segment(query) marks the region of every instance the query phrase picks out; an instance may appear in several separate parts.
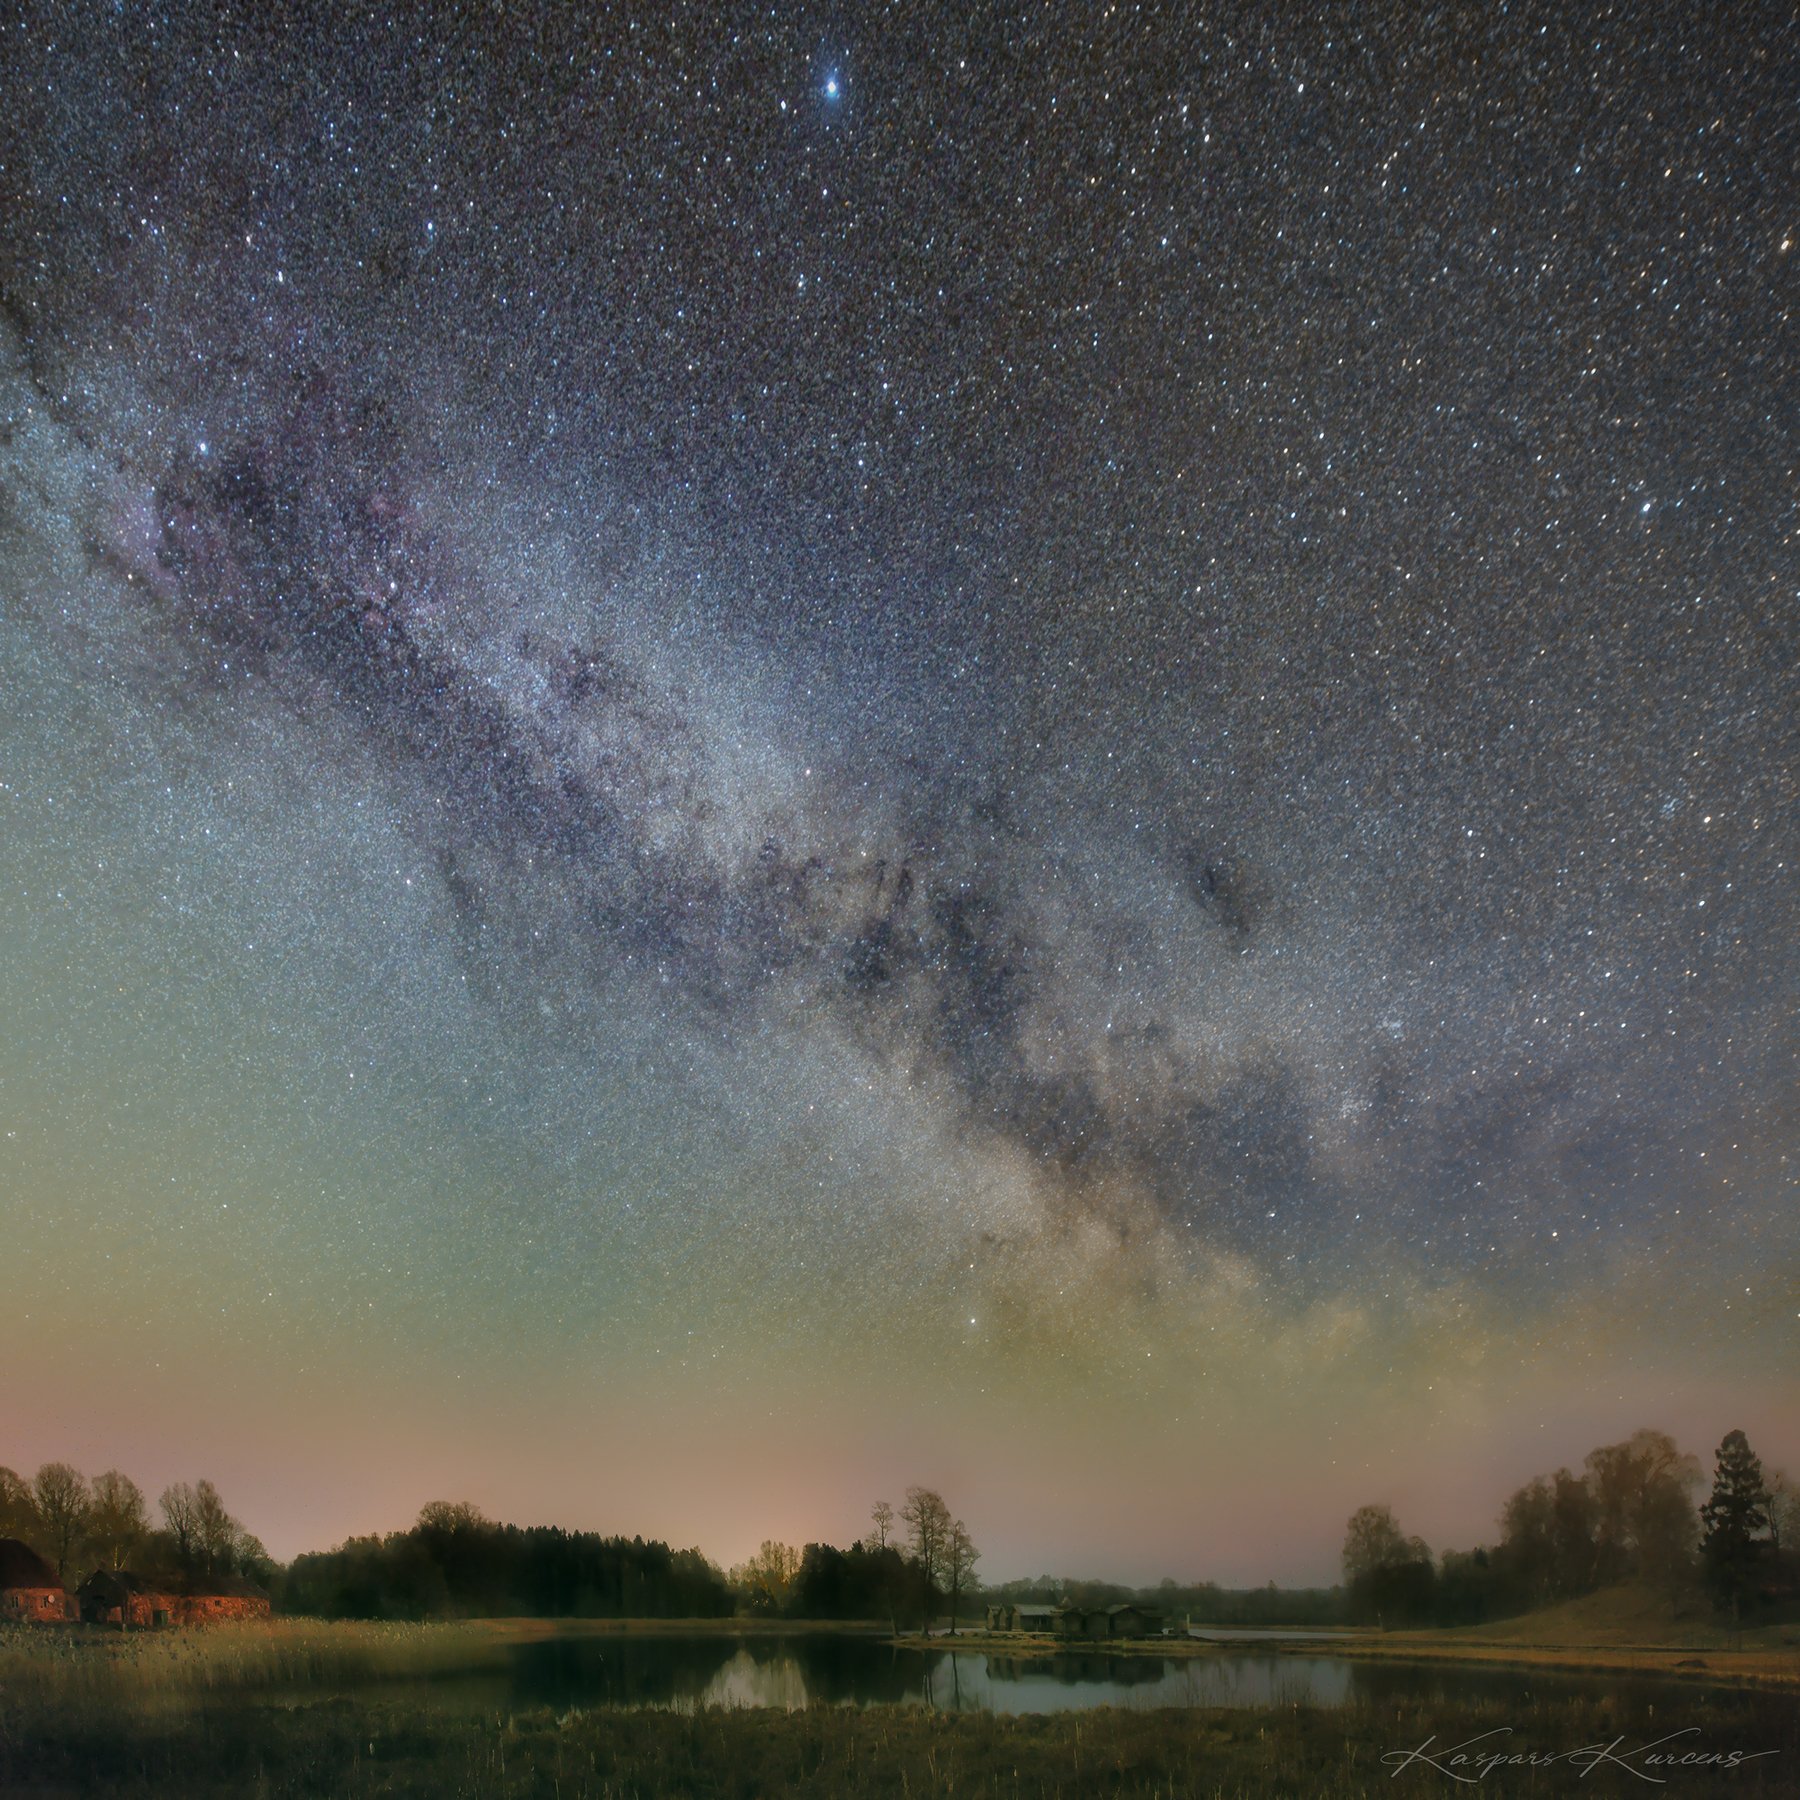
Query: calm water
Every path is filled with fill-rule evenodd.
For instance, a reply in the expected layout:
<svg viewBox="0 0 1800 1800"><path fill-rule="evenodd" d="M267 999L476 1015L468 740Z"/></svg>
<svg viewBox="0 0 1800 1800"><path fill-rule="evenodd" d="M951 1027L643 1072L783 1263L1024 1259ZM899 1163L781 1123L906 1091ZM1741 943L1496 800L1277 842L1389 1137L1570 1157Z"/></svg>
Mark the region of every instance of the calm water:
<svg viewBox="0 0 1800 1800"><path fill-rule="evenodd" d="M1442 1665L1373 1664L1331 1655L1285 1656L1244 1646L1195 1657L1124 1656L1082 1649L1043 1658L1009 1657L991 1650L897 1649L872 1638L811 1632L789 1637L680 1636L575 1637L517 1644L506 1671L443 1676L405 1688L434 1706L575 1709L606 1706L690 1708L712 1706L796 1708L810 1704L896 1704L1015 1713L1050 1712L1095 1707L1330 1707L1385 1698L1521 1700L1579 1695L1651 1700L1679 1690L1691 1706L1701 1690L1665 1681L1634 1682Z"/></svg>

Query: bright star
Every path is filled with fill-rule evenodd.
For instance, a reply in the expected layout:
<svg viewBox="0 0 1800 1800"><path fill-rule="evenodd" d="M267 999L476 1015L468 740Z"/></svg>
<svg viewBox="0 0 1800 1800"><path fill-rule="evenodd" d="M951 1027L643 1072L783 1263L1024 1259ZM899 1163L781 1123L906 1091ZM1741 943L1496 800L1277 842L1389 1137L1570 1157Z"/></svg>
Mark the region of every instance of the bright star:
<svg viewBox="0 0 1800 1800"><path fill-rule="evenodd" d="M837 100L840 95L840 84L838 76L834 73L827 76L824 85L824 94L827 99L833 101Z"/></svg>

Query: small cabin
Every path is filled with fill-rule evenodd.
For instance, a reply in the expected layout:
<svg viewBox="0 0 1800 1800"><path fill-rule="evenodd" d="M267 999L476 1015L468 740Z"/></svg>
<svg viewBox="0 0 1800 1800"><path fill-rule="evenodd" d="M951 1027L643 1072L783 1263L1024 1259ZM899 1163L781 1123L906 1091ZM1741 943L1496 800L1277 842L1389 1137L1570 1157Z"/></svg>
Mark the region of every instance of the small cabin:
<svg viewBox="0 0 1800 1800"><path fill-rule="evenodd" d="M0 1621L31 1623L64 1623L75 1617L73 1605L61 1579L39 1554L17 1538L0 1538Z"/></svg>
<svg viewBox="0 0 1800 1800"><path fill-rule="evenodd" d="M1056 1610L1054 1630L1059 1637L1087 1641L1104 1640L1109 1634L1109 1616L1104 1608L1083 1607L1066 1602Z"/></svg>
<svg viewBox="0 0 1800 1800"><path fill-rule="evenodd" d="M173 1625L181 1615L181 1601L175 1583L123 1570L102 1570L93 1572L78 1588L80 1617L85 1622L131 1628L153 1628Z"/></svg>
<svg viewBox="0 0 1800 1800"><path fill-rule="evenodd" d="M1055 1631L1057 1627L1057 1607L1027 1602L1022 1606L988 1606L988 1631Z"/></svg>
<svg viewBox="0 0 1800 1800"><path fill-rule="evenodd" d="M1120 1638L1139 1638L1163 1635L1164 1626L1162 1614L1155 1609L1131 1603L1122 1603L1108 1609L1108 1635Z"/></svg>
<svg viewBox="0 0 1800 1800"><path fill-rule="evenodd" d="M1054 1610L1051 1624L1045 1628L1062 1638L1087 1642L1101 1642L1114 1639L1131 1639L1161 1635L1163 1627L1162 1615L1156 1610L1129 1601L1105 1607L1081 1606L1066 1601Z"/></svg>

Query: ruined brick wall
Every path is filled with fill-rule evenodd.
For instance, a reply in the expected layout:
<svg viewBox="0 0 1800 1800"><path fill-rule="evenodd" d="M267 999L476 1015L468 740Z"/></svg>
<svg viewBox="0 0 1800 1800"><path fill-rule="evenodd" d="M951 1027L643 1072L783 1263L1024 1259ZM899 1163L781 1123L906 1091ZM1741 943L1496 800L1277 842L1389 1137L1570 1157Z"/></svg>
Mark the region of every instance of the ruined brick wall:
<svg viewBox="0 0 1800 1800"><path fill-rule="evenodd" d="M177 1616L179 1622L188 1625L204 1625L217 1622L264 1618L269 1617L269 1601L261 1597L218 1595L184 1596L179 1603L181 1609Z"/></svg>

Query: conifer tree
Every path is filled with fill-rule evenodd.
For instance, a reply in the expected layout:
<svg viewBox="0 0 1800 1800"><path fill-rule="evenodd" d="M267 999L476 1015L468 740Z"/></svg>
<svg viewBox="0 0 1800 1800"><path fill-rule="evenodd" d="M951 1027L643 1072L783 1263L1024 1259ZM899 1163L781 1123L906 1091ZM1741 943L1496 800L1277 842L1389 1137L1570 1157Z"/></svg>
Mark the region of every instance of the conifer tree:
<svg viewBox="0 0 1800 1800"><path fill-rule="evenodd" d="M1701 1547L1708 1584L1721 1606L1729 1604L1734 1620L1741 1620L1743 1600L1750 1589L1756 1567L1767 1547L1768 1501L1761 1464L1741 1430L1729 1431L1718 1449L1712 1494L1699 1510L1704 1531Z"/></svg>

